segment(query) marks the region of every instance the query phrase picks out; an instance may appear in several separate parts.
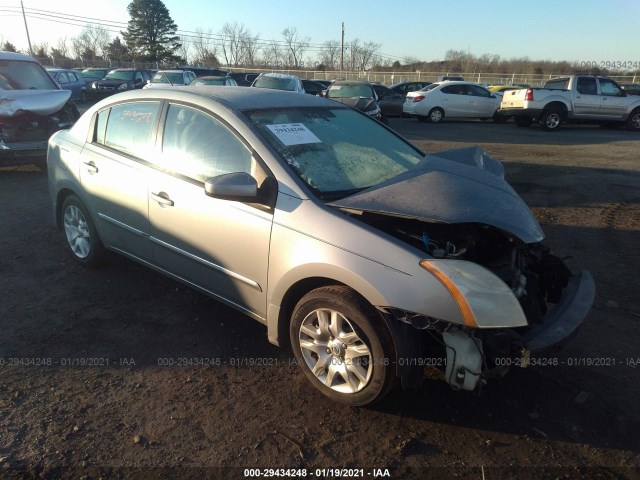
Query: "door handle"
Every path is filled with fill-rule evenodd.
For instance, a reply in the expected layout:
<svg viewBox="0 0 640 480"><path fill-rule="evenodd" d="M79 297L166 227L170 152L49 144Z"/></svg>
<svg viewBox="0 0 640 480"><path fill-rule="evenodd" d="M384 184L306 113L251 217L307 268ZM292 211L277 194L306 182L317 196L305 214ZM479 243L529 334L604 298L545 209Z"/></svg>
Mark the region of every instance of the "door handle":
<svg viewBox="0 0 640 480"><path fill-rule="evenodd" d="M153 191L150 195L152 199L162 206L174 206L174 201L170 199L168 195L165 192L153 193Z"/></svg>
<svg viewBox="0 0 640 480"><path fill-rule="evenodd" d="M98 173L99 169L98 168L93 161L88 161L90 162L84 162L84 164L87 168L88 173L93 175L94 174Z"/></svg>

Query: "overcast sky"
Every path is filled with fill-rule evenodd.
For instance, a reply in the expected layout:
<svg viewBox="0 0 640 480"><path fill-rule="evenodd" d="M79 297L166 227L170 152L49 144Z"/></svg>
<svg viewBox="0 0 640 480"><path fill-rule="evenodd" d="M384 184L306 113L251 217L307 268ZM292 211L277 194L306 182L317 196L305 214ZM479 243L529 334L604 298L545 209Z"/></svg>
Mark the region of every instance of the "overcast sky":
<svg viewBox="0 0 640 480"><path fill-rule="evenodd" d="M318 2L302 2L298 0L165 0L165 4L180 31L191 32L201 29L218 33L225 22L239 22L263 40L282 40L281 30L293 26L316 47L328 40L340 40L341 22L345 23L345 43L354 39L381 44L380 53L388 59L401 61L408 56L427 61L442 59L448 49L464 50L478 56L488 52L506 58L527 56L533 59L548 59L555 60L640 62L640 50L637 38L640 22L640 0L557 0L513 1L486 0L430 1L413 2L416 6L402 8L411 3L374 0L322 0ZM129 0L23 0L32 43L46 41L53 47L60 38L76 36L88 20L108 24L113 36L126 27ZM21 49L27 49L27 40L19 1L0 0L0 40L9 41ZM48 19L36 18L34 10L54 12L58 17L42 12L38 16L49 15Z"/></svg>

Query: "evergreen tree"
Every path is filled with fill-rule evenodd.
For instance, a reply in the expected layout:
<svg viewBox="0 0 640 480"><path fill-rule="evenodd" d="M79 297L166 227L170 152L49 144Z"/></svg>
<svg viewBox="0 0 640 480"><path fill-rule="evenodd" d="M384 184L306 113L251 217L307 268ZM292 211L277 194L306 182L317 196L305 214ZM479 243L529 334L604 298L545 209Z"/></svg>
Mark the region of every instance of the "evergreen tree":
<svg viewBox="0 0 640 480"><path fill-rule="evenodd" d="M1 50L9 52L17 52L17 50L15 46L13 44L8 41L6 41L2 46Z"/></svg>
<svg viewBox="0 0 640 480"><path fill-rule="evenodd" d="M176 58L175 52L180 46L179 37L175 35L177 26L171 17L167 8L161 0L134 0L127 6L130 17L127 32L121 32L129 50L137 60L160 62L173 60Z"/></svg>

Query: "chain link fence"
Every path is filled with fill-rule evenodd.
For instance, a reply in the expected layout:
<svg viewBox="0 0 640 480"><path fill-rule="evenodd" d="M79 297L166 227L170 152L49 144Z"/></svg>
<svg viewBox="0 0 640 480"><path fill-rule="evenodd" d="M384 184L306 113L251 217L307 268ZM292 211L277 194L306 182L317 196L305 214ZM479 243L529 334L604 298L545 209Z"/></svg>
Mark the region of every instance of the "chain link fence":
<svg viewBox="0 0 640 480"><path fill-rule="evenodd" d="M435 82L439 77L449 75L462 76L465 80L490 85L515 85L524 84L532 86L540 86L552 77L566 75L562 73L539 74L503 73L453 72L441 71L425 72L417 71L413 72L395 71L323 71L284 69L254 68L226 68L220 65L219 69L227 71L253 73L272 72L296 75L304 79L312 79L333 80L337 79L356 80L364 80L388 85L408 81L424 81ZM165 65L155 62L112 62L101 60L87 60L79 61L66 58L57 60L51 57L36 59L44 66L52 66L66 68L86 68L90 67L113 68L128 68L165 69L178 68L178 65ZM633 83L640 82L640 75L610 75L611 78L620 83Z"/></svg>

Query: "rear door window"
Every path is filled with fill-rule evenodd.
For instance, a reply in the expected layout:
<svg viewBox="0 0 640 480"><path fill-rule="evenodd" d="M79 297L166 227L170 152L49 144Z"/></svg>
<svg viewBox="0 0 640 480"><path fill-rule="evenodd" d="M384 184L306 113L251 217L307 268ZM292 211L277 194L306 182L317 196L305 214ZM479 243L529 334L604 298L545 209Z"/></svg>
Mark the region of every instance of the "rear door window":
<svg viewBox="0 0 640 480"><path fill-rule="evenodd" d="M96 124L96 131L95 142L123 153L143 159L150 159L153 148L153 132L158 113L159 102L134 102L114 106L110 109L100 112Z"/></svg>

